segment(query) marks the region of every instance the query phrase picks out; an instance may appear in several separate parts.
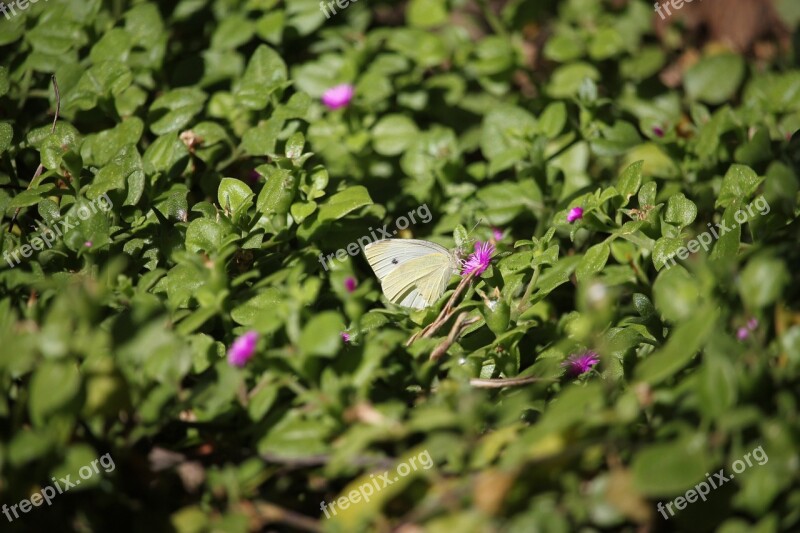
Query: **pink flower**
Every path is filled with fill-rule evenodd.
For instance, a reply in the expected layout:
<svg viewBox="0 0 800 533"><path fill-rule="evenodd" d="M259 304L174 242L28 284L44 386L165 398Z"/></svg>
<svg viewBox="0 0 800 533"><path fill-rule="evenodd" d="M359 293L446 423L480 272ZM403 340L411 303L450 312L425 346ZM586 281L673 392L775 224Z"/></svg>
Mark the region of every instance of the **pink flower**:
<svg viewBox="0 0 800 533"><path fill-rule="evenodd" d="M352 293L356 289L357 285L355 278L351 277L347 277L344 282L345 287L348 293Z"/></svg>
<svg viewBox="0 0 800 533"><path fill-rule="evenodd" d="M344 343L350 343L351 339L351 335L347 332L341 332L341 337Z"/></svg>
<svg viewBox="0 0 800 533"><path fill-rule="evenodd" d="M597 353L593 351L588 351L581 354L572 354L560 365L568 368L569 373L576 376L589 372L599 361L599 357Z"/></svg>
<svg viewBox="0 0 800 533"><path fill-rule="evenodd" d="M654 126L653 128L653 132L657 137L662 138L664 135L664 130L660 127L658 126Z"/></svg>
<svg viewBox="0 0 800 533"><path fill-rule="evenodd" d="M89 248L93 246L93 245L92 241L86 241L84 244L85 247Z"/></svg>
<svg viewBox="0 0 800 533"><path fill-rule="evenodd" d="M333 110L345 107L350 103L354 95L354 88L352 85L344 83L333 87L326 90L322 97L322 101L329 109Z"/></svg>
<svg viewBox="0 0 800 533"><path fill-rule="evenodd" d="M493 238L497 241L501 241L503 238L503 231L499 228L493 228L492 231Z"/></svg>
<svg viewBox="0 0 800 533"><path fill-rule="evenodd" d="M584 211L582 207L573 207L569 212L567 216L567 220L570 224L577 220L582 219Z"/></svg>
<svg viewBox="0 0 800 533"><path fill-rule="evenodd" d="M462 276L466 276L472 273L476 276L480 276L488 267L491 261L491 257L495 250L495 248L491 243L485 242L487 243L475 242L475 252L469 256L463 267Z"/></svg>
<svg viewBox="0 0 800 533"><path fill-rule="evenodd" d="M757 328L759 323L757 319L751 317L745 326L738 328L736 336L738 340L743 341L750 337L751 332L755 331Z"/></svg>
<svg viewBox="0 0 800 533"><path fill-rule="evenodd" d="M238 367L244 367L247 362L251 359L255 352L256 344L259 337L258 333L254 331L249 331L235 340L228 351L228 361L230 365Z"/></svg>

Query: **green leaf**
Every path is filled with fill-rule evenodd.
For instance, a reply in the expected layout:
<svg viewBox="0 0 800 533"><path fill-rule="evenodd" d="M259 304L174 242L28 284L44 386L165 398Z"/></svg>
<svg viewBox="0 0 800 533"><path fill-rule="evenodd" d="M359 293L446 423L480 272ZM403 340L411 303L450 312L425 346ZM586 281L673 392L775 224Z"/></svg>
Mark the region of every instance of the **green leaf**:
<svg viewBox="0 0 800 533"><path fill-rule="evenodd" d="M254 195L249 186L239 180L231 178L223 178L218 188L218 202L221 208L230 213L235 224L247 211L253 204Z"/></svg>
<svg viewBox="0 0 800 533"><path fill-rule="evenodd" d="M567 109L564 102L553 102L546 107L539 118L538 129L543 135L549 139L553 139L561 133L565 126L567 121Z"/></svg>
<svg viewBox="0 0 800 533"><path fill-rule="evenodd" d="M242 147L249 155L267 155L275 153L278 138L284 126L284 119L279 119L272 118L261 122L257 126L246 131L242 138Z"/></svg>
<svg viewBox="0 0 800 533"><path fill-rule="evenodd" d="M94 64L109 60L118 61L124 63L128 58L129 53L133 43L132 37L128 32L121 28L112 28L106 33L95 43L90 52L90 58Z"/></svg>
<svg viewBox="0 0 800 533"><path fill-rule="evenodd" d="M72 362L46 361L38 366L31 379L30 388L29 410L32 420L38 425L42 425L48 417L64 407L78 395L81 385L81 376L76 364Z"/></svg>
<svg viewBox="0 0 800 533"><path fill-rule="evenodd" d="M33 49L41 53L52 55L67 55L70 51L80 48L86 44L88 40L81 23L74 20L70 20L58 17L51 17L38 24L26 33L26 41L30 43ZM3 25L7 24L4 16Z"/></svg>
<svg viewBox="0 0 800 533"><path fill-rule="evenodd" d="M697 207L691 200L687 199L683 193L679 193L670 197L667 204L667 208L665 214L665 221L671 224L677 225L680 230L694 222L698 212Z"/></svg>
<svg viewBox="0 0 800 533"><path fill-rule="evenodd" d="M691 437L687 436L668 442L652 444L638 451L634 456L631 468L636 489L645 495L656 498L661 497L670 497L684 492L698 483L707 480L705 475L710 469L712 463L707 454L707 440L699 434Z"/></svg>
<svg viewBox="0 0 800 533"><path fill-rule="evenodd" d="M683 267L677 266L660 272L653 286L653 296L656 308L668 321L677 322L688 318L696 308L699 302L700 292L696 282Z"/></svg>
<svg viewBox="0 0 800 533"><path fill-rule="evenodd" d="M211 38L211 48L221 50L234 49L248 42L252 37L255 32L254 24L242 14L233 14L224 18L216 28Z"/></svg>
<svg viewBox="0 0 800 533"><path fill-rule="evenodd" d="M273 44L280 44L286 20L286 15L284 11L280 10L275 10L264 14L256 23L256 32L258 36L264 40Z"/></svg>
<svg viewBox="0 0 800 533"><path fill-rule="evenodd" d="M157 135L161 135L182 130L190 123L193 118L203 110L207 95L201 90L194 88L178 88L170 91L157 98L150 107L149 112L150 130Z"/></svg>
<svg viewBox="0 0 800 533"><path fill-rule="evenodd" d="M708 306L694 308L692 315L672 331L665 345L638 365L635 370L636 379L654 385L672 376L685 367L702 347L714 329L719 312L716 307Z"/></svg>
<svg viewBox="0 0 800 533"><path fill-rule="evenodd" d="M288 459L312 456L323 453L328 449L327 438L330 428L316 420L306 419L301 418L298 411L289 411L280 421L269 427L268 433L258 442L257 449L259 454L269 454Z"/></svg>
<svg viewBox="0 0 800 533"><path fill-rule="evenodd" d="M10 85L9 75L8 68L4 66L0 66L0 97L8 93Z"/></svg>
<svg viewBox="0 0 800 533"><path fill-rule="evenodd" d="M445 23L448 19L449 14L447 8L445 0L411 0L406 9L406 18L409 25L413 27L424 28L431 28Z"/></svg>
<svg viewBox="0 0 800 533"><path fill-rule="evenodd" d="M278 89L283 87L288 78L286 64L278 53L268 46L262 44L256 50L251 57L244 75L233 91L238 103L246 108L258 110L267 106L271 94Z"/></svg>
<svg viewBox="0 0 800 533"><path fill-rule="evenodd" d="M81 146L81 156L87 165L105 166L126 145L138 143L144 130L144 123L137 117L130 117L119 124L115 127L96 134L88 135Z"/></svg>
<svg viewBox="0 0 800 533"><path fill-rule="evenodd" d="M88 197L94 198L113 189L128 188L128 193L124 205L136 205L143 194L145 183L144 165L135 145L131 144L122 147L112 160L98 172L86 193Z"/></svg>
<svg viewBox="0 0 800 533"><path fill-rule="evenodd" d="M189 225L186 232L186 248L189 252L196 253L202 251L209 253L216 253L219 249L226 233L221 226L221 225L209 219L202 218L192 221Z"/></svg>
<svg viewBox="0 0 800 533"><path fill-rule="evenodd" d="M0 122L0 154L4 153L11 145L13 138L13 129L10 123L4 122Z"/></svg>
<svg viewBox="0 0 800 533"><path fill-rule="evenodd" d="M749 309L757 309L765 307L781 298L791 278L784 262L777 258L762 255L754 258L749 262L742 272L739 283L739 294Z"/></svg>
<svg viewBox="0 0 800 533"><path fill-rule="evenodd" d="M636 194L640 187L642 182L642 172L644 161L637 161L626 168L618 179L616 188L626 201L621 205L626 205L632 196Z"/></svg>
<svg viewBox="0 0 800 533"><path fill-rule="evenodd" d="M662 237L656 241L653 249L652 260L656 270L660 270L665 266L670 267L674 266L679 258L677 254L684 247L683 240L679 238ZM688 256L688 251L683 253Z"/></svg>
<svg viewBox="0 0 800 533"><path fill-rule="evenodd" d="M511 106L497 106L486 114L481 131L481 150L486 158L491 160L514 148L527 150L529 139L535 131L537 123L535 118L530 113L523 109Z"/></svg>
<svg viewBox="0 0 800 533"><path fill-rule="evenodd" d="M623 37L617 29L609 27L607 28L602 28L594 34L589 45L589 54L592 59L598 60L602 60L610 58L619 54L624 50L625 45Z"/></svg>
<svg viewBox="0 0 800 533"><path fill-rule="evenodd" d="M395 114L384 116L377 122L372 131L372 141L376 152L382 155L389 156L394 156L403 153L411 144L419 133L417 126L413 121L404 115Z"/></svg>
<svg viewBox="0 0 800 533"><path fill-rule="evenodd" d="M186 167L189 161L189 152L185 145L179 138L176 133L159 136L146 150L143 156L143 164L146 174L151 176L160 173L173 177L181 174Z"/></svg>
<svg viewBox="0 0 800 533"><path fill-rule="evenodd" d="M327 311L314 315L305 326L302 331L298 345L302 353L307 356L333 357L337 354L343 344L341 333L345 328L342 318L338 313L331 311Z"/></svg>
<svg viewBox="0 0 800 533"><path fill-rule="evenodd" d="M320 206L317 219L321 223L340 219L359 208L374 204L367 189L362 186L353 186L331 196L328 201Z"/></svg>
<svg viewBox="0 0 800 533"><path fill-rule="evenodd" d="M279 318L285 311L285 304L283 295L279 289L272 287L268 287L262 292L246 301L246 302L233 309L231 316L235 322L244 326L251 326L256 323L257 319L264 314L268 314L275 319L275 329L279 329L284 320Z"/></svg>
<svg viewBox="0 0 800 533"><path fill-rule="evenodd" d="M267 179L266 183L259 194L257 201L257 210L261 213L268 216L277 215L284 215L289 212L290 207L296 195L298 186L297 178L290 170L273 167L273 166L264 165L256 169L266 175Z"/></svg>
<svg viewBox="0 0 800 533"><path fill-rule="evenodd" d="M603 242L595 245L589 248L581 260L576 271L576 276L579 282L583 281L602 270L606 263L610 254L610 249L607 243Z"/></svg>
<svg viewBox="0 0 800 533"><path fill-rule="evenodd" d="M87 110L95 108L100 100L107 100L122 93L131 85L133 78L131 71L126 65L118 61L108 60L91 67L84 72L77 84L64 95L62 105L65 110L77 109L82 110Z"/></svg>
<svg viewBox="0 0 800 533"><path fill-rule="evenodd" d="M639 205L643 207L646 206L651 206L655 205L657 189L657 185L655 181L651 181L642 185L639 191L638 198Z"/></svg>
<svg viewBox="0 0 800 533"><path fill-rule="evenodd" d="M35 147L40 151L42 163L45 168L53 170L60 168L62 156L67 152L79 150L81 138L77 129L69 123L59 121L56 125L53 133L51 133L52 127L50 125L37 128L29 132L27 136L27 142Z"/></svg>
<svg viewBox="0 0 800 533"><path fill-rule="evenodd" d="M273 406L278 397L279 388L275 386L265 386L259 390L256 394L251 397L248 406L248 415L252 421L257 421L262 420L271 407Z"/></svg>
<svg viewBox="0 0 800 533"><path fill-rule="evenodd" d="M554 98L566 98L577 96L579 90L585 79L596 81L600 80L600 75L597 69L589 63L577 62L558 67L552 74L547 87L547 91L550 96Z"/></svg>
<svg viewBox="0 0 800 533"><path fill-rule="evenodd" d="M501 226L506 224L522 213L530 212L543 198L542 192L534 180L525 180L519 183L511 183L507 182L498 184L487 185L478 190L476 197L483 207L482 211L491 225Z"/></svg>
<svg viewBox="0 0 800 533"><path fill-rule="evenodd" d="M285 152L286 157L293 160L300 159L303 154L303 152L305 145L305 138L302 132L295 132L286 143Z"/></svg>
<svg viewBox="0 0 800 533"><path fill-rule="evenodd" d="M741 203L738 200L727 207L722 217L722 225L729 229L726 231L718 227L716 228L718 239L710 256L711 259L716 260L727 258L733 258L737 256L739 251L741 239L741 225L735 220L735 216L739 209ZM707 239L713 236L710 231L705 232Z"/></svg>
<svg viewBox="0 0 800 533"><path fill-rule="evenodd" d="M727 207L735 200L740 200L745 201L753 195L763 180L749 167L745 165L735 164L728 169L723 180L715 206L718 207Z"/></svg>
<svg viewBox="0 0 800 533"><path fill-rule="evenodd" d="M745 71L745 64L743 58L739 55L727 53L703 58L686 72L683 79L684 86L690 98L702 101L711 104L721 104L733 97L742 81Z"/></svg>
<svg viewBox="0 0 800 533"><path fill-rule="evenodd" d="M40 186L25 190L14 196L8 205L9 208L17 208L26 207L37 204L49 195L50 195L55 188L55 185L51 183L46 183Z"/></svg>

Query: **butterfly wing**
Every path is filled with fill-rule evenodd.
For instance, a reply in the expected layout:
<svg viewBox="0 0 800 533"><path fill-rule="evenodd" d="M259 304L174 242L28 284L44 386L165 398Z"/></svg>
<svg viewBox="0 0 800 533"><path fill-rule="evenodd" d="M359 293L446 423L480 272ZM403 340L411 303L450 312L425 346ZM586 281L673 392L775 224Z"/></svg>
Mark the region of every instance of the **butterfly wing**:
<svg viewBox="0 0 800 533"><path fill-rule="evenodd" d="M433 304L445 290L449 280L456 268L456 263L452 254L445 248L437 244L426 241L413 239L387 239L365 246L365 254L370 265L381 283L384 294L392 302L402 306L420 309Z"/></svg>

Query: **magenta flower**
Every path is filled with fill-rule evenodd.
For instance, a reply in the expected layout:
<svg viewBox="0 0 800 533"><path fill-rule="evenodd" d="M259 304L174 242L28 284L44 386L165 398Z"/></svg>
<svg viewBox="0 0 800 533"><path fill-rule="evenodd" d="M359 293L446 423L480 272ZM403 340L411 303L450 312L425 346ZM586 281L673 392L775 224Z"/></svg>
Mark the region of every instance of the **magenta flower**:
<svg viewBox="0 0 800 533"><path fill-rule="evenodd" d="M493 228L492 230L492 234L495 241L501 241L503 238L503 231L499 228Z"/></svg>
<svg viewBox="0 0 800 533"><path fill-rule="evenodd" d="M560 365L568 368L568 372L573 375L576 376L589 372L599 361L599 357L597 353L593 351L588 351L581 354L572 354Z"/></svg>
<svg viewBox="0 0 800 533"><path fill-rule="evenodd" d="M256 170L252 169L251 169L248 175L248 181L251 183L257 183L261 177L261 176Z"/></svg>
<svg viewBox="0 0 800 533"><path fill-rule="evenodd" d="M354 88L352 85L344 83L330 88L325 91L322 97L322 103L332 110L348 106L354 95Z"/></svg>
<svg viewBox="0 0 800 533"><path fill-rule="evenodd" d="M468 275L472 273L476 276L480 276L488 267L491 261L491 257L495 250L495 248L491 243L487 242L486 243L476 242L475 245L475 252L469 256L463 267L462 276Z"/></svg>
<svg viewBox="0 0 800 533"><path fill-rule="evenodd" d="M91 241L86 241L84 244L85 247L89 248L93 246L93 242Z"/></svg>
<svg viewBox="0 0 800 533"><path fill-rule="evenodd" d="M743 341L750 337L751 332L755 331L759 324L757 319L751 317L745 326L738 328L736 336L738 340Z"/></svg>
<svg viewBox="0 0 800 533"><path fill-rule="evenodd" d="M572 223L577 220L582 219L584 212L583 208L579 207L575 207L569 210L567 217L567 222Z"/></svg>
<svg viewBox="0 0 800 533"><path fill-rule="evenodd" d="M357 283L354 277L347 277L344 282L345 287L348 293L350 293L354 292L357 286Z"/></svg>
<svg viewBox="0 0 800 533"><path fill-rule="evenodd" d="M350 343L351 339L351 335L347 332L341 332L341 337L344 343Z"/></svg>
<svg viewBox="0 0 800 533"><path fill-rule="evenodd" d="M259 337L258 333L254 331L249 331L235 340L232 344L228 351L228 361L230 365L242 368L251 359L255 352L256 344Z"/></svg>
<svg viewBox="0 0 800 533"><path fill-rule="evenodd" d="M664 135L664 131L661 127L657 126L654 126L652 131L657 137L662 138Z"/></svg>

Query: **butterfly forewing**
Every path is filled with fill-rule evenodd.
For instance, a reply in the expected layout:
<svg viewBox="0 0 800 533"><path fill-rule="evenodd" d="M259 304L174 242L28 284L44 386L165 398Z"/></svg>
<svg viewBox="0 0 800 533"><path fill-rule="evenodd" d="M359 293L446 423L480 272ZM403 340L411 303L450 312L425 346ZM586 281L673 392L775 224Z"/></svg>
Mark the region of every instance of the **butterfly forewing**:
<svg viewBox="0 0 800 533"><path fill-rule="evenodd" d="M435 302L444 291L450 278L458 266L454 257L446 248L431 242L413 239L389 239L370 244L364 249L367 259L381 283L384 293L391 302L404 306L418 309L426 307Z"/></svg>

